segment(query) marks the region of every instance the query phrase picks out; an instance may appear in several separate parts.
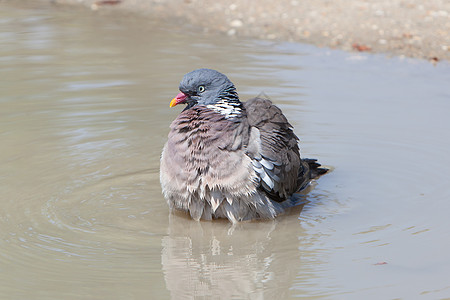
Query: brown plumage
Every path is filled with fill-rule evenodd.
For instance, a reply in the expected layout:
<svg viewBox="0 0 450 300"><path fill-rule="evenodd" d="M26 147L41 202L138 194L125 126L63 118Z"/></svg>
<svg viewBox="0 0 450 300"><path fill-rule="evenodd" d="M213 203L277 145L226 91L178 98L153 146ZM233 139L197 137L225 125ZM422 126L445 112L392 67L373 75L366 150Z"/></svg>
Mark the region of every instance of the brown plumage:
<svg viewBox="0 0 450 300"><path fill-rule="evenodd" d="M314 178L326 172L315 160L302 160L299 153L298 140L284 114L269 99L253 98L244 103L240 102L234 86L225 75L213 70L199 69L185 75L180 85L180 94L172 100L171 107L183 102L188 105L171 124L169 136L161 157L161 169L160 176L163 193L171 209L186 211L196 220L202 219L227 218L232 222L261 218L266 219L274 218L288 207L296 204L297 200L293 194L302 189Z"/></svg>

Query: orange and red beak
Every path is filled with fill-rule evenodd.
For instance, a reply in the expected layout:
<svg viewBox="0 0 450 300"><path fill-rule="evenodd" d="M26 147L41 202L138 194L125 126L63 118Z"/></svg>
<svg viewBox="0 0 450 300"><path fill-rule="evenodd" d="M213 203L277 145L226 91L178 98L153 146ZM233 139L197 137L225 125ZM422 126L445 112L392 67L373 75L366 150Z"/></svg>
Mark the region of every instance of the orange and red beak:
<svg viewBox="0 0 450 300"><path fill-rule="evenodd" d="M179 104L185 103L188 96L182 92L180 92L176 97L172 99L169 106L172 107L173 107Z"/></svg>

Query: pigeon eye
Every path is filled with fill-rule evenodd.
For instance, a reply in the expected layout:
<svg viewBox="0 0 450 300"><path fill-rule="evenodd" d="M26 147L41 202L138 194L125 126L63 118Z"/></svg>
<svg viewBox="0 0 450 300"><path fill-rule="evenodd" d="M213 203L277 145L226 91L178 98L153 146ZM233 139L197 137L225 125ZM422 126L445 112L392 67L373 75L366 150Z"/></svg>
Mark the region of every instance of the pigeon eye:
<svg viewBox="0 0 450 300"><path fill-rule="evenodd" d="M198 87L198 92L200 92L201 93L205 91L205 87L202 85Z"/></svg>

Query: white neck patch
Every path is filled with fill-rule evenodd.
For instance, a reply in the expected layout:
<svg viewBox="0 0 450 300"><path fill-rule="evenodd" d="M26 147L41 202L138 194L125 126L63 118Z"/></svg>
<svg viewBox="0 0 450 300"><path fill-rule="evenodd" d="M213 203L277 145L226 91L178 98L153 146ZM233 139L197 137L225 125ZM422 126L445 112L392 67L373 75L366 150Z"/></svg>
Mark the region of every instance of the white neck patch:
<svg viewBox="0 0 450 300"><path fill-rule="evenodd" d="M207 107L225 116L226 119L233 118L239 116L240 116L242 111L240 107L240 103L229 102L224 100L221 100L215 104L213 104L207 105Z"/></svg>

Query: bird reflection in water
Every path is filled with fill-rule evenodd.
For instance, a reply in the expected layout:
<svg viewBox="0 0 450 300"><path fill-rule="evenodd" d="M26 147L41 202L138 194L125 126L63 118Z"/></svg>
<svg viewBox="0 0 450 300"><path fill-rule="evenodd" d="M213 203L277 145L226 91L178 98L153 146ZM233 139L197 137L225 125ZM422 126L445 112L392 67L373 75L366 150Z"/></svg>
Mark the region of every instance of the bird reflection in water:
<svg viewBox="0 0 450 300"><path fill-rule="evenodd" d="M261 299L265 298L278 299L286 297L292 284L301 267L299 243L291 242L302 235L303 230L299 223L299 219L294 217L301 212L303 205L293 208L290 212L276 220L232 224L221 219L214 222L192 222L189 216L182 213L176 213L170 214L168 233L162 240L162 266L167 287L171 294L172 299L201 298L215 298L223 299L242 298Z"/></svg>

